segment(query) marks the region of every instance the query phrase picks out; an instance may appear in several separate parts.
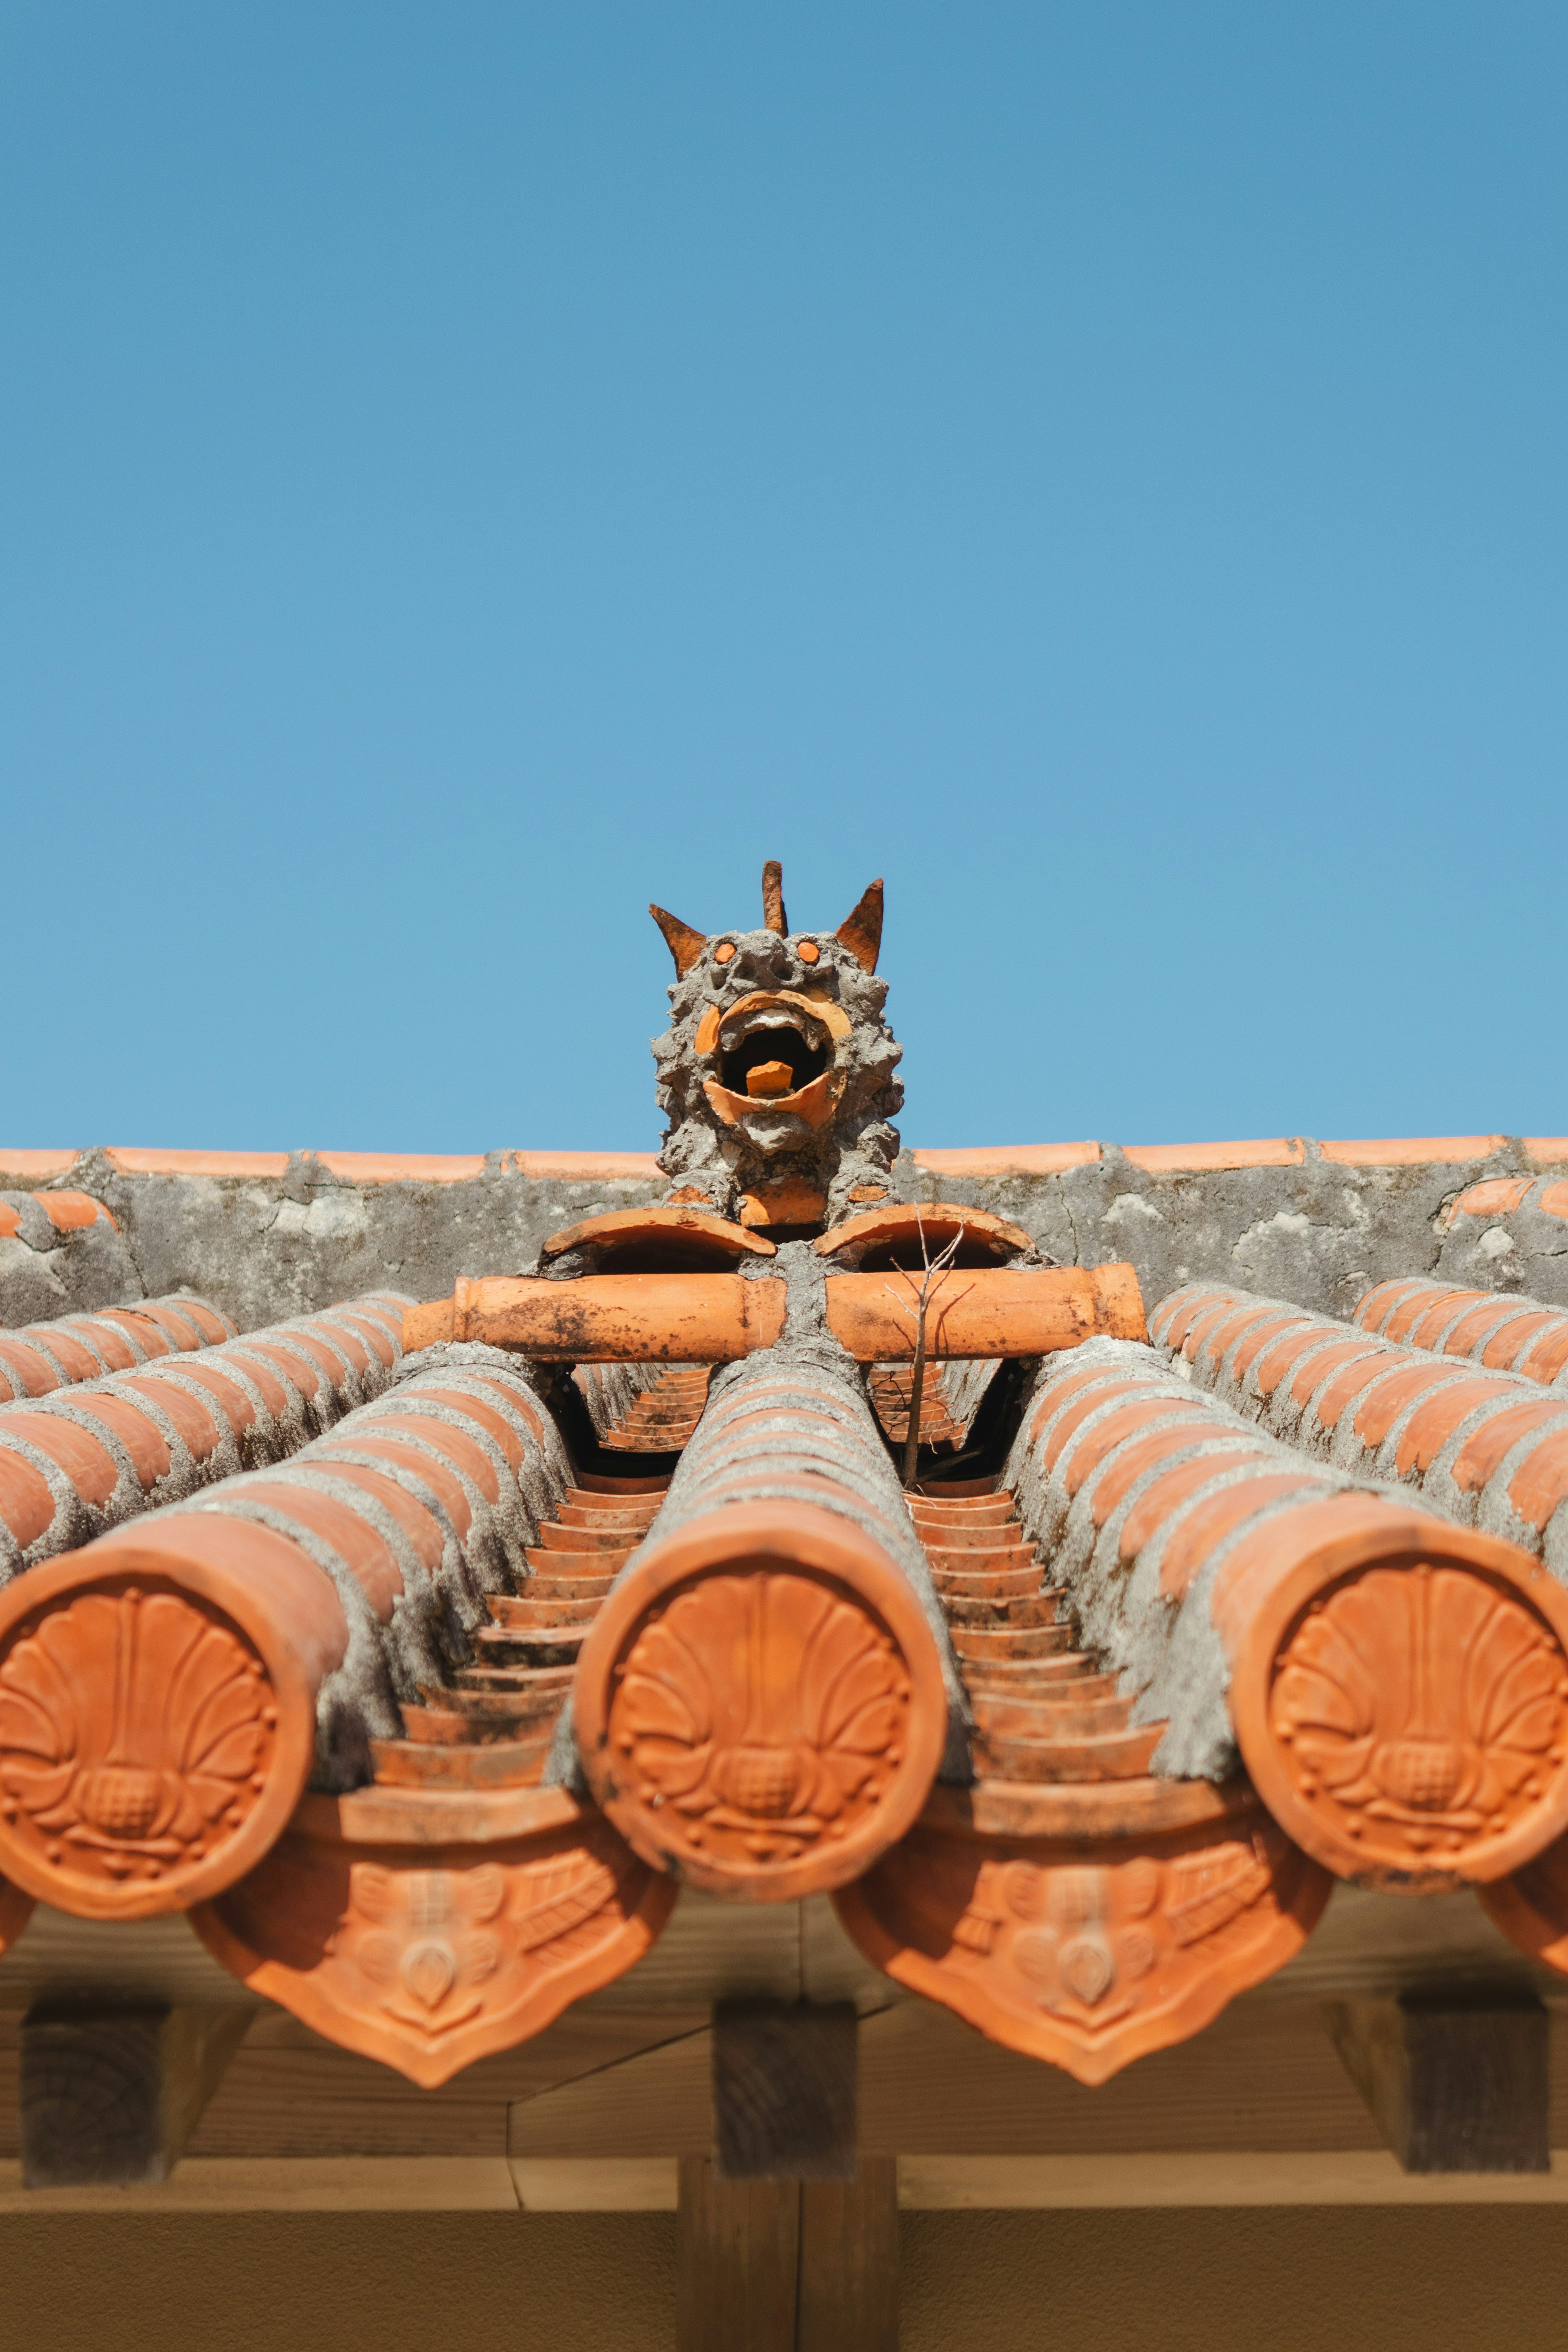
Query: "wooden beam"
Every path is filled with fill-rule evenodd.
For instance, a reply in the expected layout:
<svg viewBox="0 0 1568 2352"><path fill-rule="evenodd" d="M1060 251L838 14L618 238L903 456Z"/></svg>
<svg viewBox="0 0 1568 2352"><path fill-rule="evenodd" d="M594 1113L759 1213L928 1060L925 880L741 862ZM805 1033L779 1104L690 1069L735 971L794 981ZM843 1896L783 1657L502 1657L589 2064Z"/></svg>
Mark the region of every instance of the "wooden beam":
<svg viewBox="0 0 1568 2352"><path fill-rule="evenodd" d="M772 2179L853 2182L857 2172L857 2018L853 2004L726 2002L716 2005L712 2040L713 2145L715 2168L720 2179L732 2183Z"/></svg>
<svg viewBox="0 0 1568 2352"><path fill-rule="evenodd" d="M796 2352L796 2305L799 2264L800 2188L795 2180L724 2181L707 2157L680 2158L677 2236L677 2352Z"/></svg>
<svg viewBox="0 0 1568 2352"><path fill-rule="evenodd" d="M1324 2016L1338 2053L1390 2148L1407 2172L1544 2172L1550 2168L1548 2121L1549 2059L1547 2011L1533 1994L1510 1988L1498 1992L1328 2003Z"/></svg>
<svg viewBox="0 0 1568 2352"><path fill-rule="evenodd" d="M135 2184L166 2179L252 2020L252 2009L172 2009L161 2005L108 2006L58 2000L39 2004L23 2020L20 2053L21 2177L26 2189L74 2184Z"/></svg>
<svg viewBox="0 0 1568 2352"><path fill-rule="evenodd" d="M679 2173L677 2352L898 2352L898 2179L893 2158L869 2159L854 2181L726 2180L705 2157L681 2158Z"/></svg>
<svg viewBox="0 0 1568 2352"><path fill-rule="evenodd" d="M862 2158L854 2181L807 2180L802 2184L795 2352L897 2352L899 2338L899 2185L895 2158Z"/></svg>

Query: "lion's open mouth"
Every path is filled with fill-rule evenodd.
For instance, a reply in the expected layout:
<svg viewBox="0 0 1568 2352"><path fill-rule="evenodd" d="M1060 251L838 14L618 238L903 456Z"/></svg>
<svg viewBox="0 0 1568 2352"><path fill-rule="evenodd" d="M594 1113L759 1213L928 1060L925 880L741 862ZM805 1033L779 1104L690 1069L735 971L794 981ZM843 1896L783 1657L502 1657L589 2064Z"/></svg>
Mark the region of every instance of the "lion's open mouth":
<svg viewBox="0 0 1568 2352"><path fill-rule="evenodd" d="M718 1074L721 1084L731 1092L755 1099L774 1099L796 1091L825 1073L831 1061L831 1040L825 1025L807 1014L775 1002L742 1006L720 1024Z"/></svg>

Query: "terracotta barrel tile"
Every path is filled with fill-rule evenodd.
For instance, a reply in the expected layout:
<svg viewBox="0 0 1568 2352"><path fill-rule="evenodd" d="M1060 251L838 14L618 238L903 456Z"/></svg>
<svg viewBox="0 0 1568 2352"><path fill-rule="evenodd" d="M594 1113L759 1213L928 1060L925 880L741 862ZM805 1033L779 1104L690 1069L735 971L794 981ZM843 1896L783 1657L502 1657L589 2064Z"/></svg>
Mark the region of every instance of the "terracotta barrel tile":
<svg viewBox="0 0 1568 2352"><path fill-rule="evenodd" d="M125 1448L136 1476L143 1490L149 1490L170 1473L172 1457L168 1442L142 1402L133 1395L93 1391L73 1401L76 1413L106 1429Z"/></svg>
<svg viewBox="0 0 1568 2352"><path fill-rule="evenodd" d="M1568 1598L1525 1551L1487 1529L1550 1520L1568 1491L1568 1448L1550 1433L1568 1410L1511 1373L1483 1371L1226 1288L1177 1293L1189 1376L1178 1380L1152 1349L1142 1372L1119 1351L1118 1376L1151 1401L1180 1402L1184 1417L1146 1434L1122 1402L1094 1479L1092 1521L1068 1508L1069 1456L1045 1461L1060 1376L1044 1366L1006 1472L1025 1532L1044 1538L1043 1574L1082 1648L1168 1725L1161 1752L1167 1772L1194 1754L1219 1774L1212 1714L1193 1715L1198 1691L1221 1691L1244 1762L1277 1821L1322 1864L1363 1885L1422 1890L1490 1880L1568 1829ZM1512 1494L1487 1486L1481 1528L1462 1525L1465 1457L1484 1441L1510 1468ZM1227 1341L1255 1311L1300 1318L1240 1375ZM1393 1434L1405 1475L1427 1481L1441 1515L1409 1507L1396 1488L1366 1491ZM1316 1396L1326 1423L1355 1398L1353 1424L1340 1412L1331 1464L1297 1445L1300 1395ZM1499 1726L1529 1701L1528 1760L1516 1757ZM984 1667L986 1694L1019 1686L1027 1661ZM1478 1412L1487 1416L1447 1471L1456 1435ZM1347 1739L1366 1760L1348 1779L1336 1762ZM1159 1306L1150 1328L1174 1332L1179 1318ZM1511 1452L1532 1426L1541 1443ZM1277 1385L1254 1397L1261 1370Z"/></svg>
<svg viewBox="0 0 1568 2352"><path fill-rule="evenodd" d="M26 1346L16 1339L0 1338L0 1388L9 1388L9 1396L0 1396L0 1402L12 1402L49 1392L59 1384L58 1370L39 1349Z"/></svg>
<svg viewBox="0 0 1568 2352"><path fill-rule="evenodd" d="M1406 1337L1411 1344L1436 1350L1446 1357L1480 1360L1490 1368L1517 1370L1545 1384L1554 1381L1568 1365L1568 1311L1528 1297L1452 1288L1437 1284L1408 1286L1397 1315L1387 1318L1385 1337ZM1373 1291L1357 1304L1356 1318L1364 1322L1379 1295Z"/></svg>
<svg viewBox="0 0 1568 2352"><path fill-rule="evenodd" d="M1542 1399L1539 1402L1525 1397L1510 1405L1501 1397L1498 1410L1468 1439L1456 1458L1452 1470L1456 1486L1466 1492L1481 1489L1500 1469L1511 1449L1533 1432L1564 1424L1564 1407Z"/></svg>
<svg viewBox="0 0 1568 2352"><path fill-rule="evenodd" d="M1406 1422L1398 1440L1394 1467L1400 1477L1426 1472L1464 1419L1478 1407L1497 1402L1496 1385L1482 1377L1449 1382L1425 1400Z"/></svg>
<svg viewBox="0 0 1568 2352"><path fill-rule="evenodd" d="M445 1460L426 1448L384 1433L385 1423L380 1423L367 1431L351 1427L348 1435L337 1433L317 1443L321 1449L319 1459L336 1465L342 1453L351 1447L357 1455L369 1456L412 1474L436 1496L446 1510L459 1538L467 1534L473 1519L467 1489Z"/></svg>
<svg viewBox="0 0 1568 2352"><path fill-rule="evenodd" d="M1207 1466L1206 1475L1214 1475L1257 1453L1251 1438L1207 1421L1191 1419L1155 1432L1152 1437L1126 1445L1097 1482L1091 1504L1096 1526L1103 1527L1143 1475L1168 1457L1185 1455L1201 1444L1206 1450L1200 1458Z"/></svg>
<svg viewBox="0 0 1568 2352"><path fill-rule="evenodd" d="M1197 1570L1226 1538L1270 1507L1289 1497L1309 1497L1317 1492L1304 1466L1300 1469L1276 1463L1206 1498L1196 1501L1184 1513L1164 1545L1161 1559L1161 1588L1173 1599L1184 1594Z"/></svg>
<svg viewBox="0 0 1568 2352"><path fill-rule="evenodd" d="M1510 1213L1519 1208L1535 1180L1530 1177L1485 1180L1470 1187L1460 1195L1455 1205L1454 1213L1473 1216L1497 1216Z"/></svg>
<svg viewBox="0 0 1568 2352"><path fill-rule="evenodd" d="M1568 1318L1556 1310L1542 1309L1531 1312L1522 1311L1500 1328L1482 1349L1481 1362L1490 1368L1515 1369L1534 1342L1568 1329Z"/></svg>
<svg viewBox="0 0 1568 2352"><path fill-rule="evenodd" d="M30 1463L0 1448L0 1520L8 1530L18 1551L26 1551L47 1531L56 1517L56 1504L45 1476Z"/></svg>
<svg viewBox="0 0 1568 2352"><path fill-rule="evenodd" d="M46 1456L64 1472L85 1504L102 1506L113 1496L120 1480L120 1470L107 1446L71 1422L20 1407L9 1409L0 1428L0 1442L22 1443Z"/></svg>
<svg viewBox="0 0 1568 2352"><path fill-rule="evenodd" d="M1173 1522L1181 1508L1215 1479L1251 1465L1268 1466L1274 1458L1266 1444L1239 1437L1233 1449L1175 1463L1157 1475L1124 1520L1120 1540L1122 1558L1131 1559L1162 1530Z"/></svg>

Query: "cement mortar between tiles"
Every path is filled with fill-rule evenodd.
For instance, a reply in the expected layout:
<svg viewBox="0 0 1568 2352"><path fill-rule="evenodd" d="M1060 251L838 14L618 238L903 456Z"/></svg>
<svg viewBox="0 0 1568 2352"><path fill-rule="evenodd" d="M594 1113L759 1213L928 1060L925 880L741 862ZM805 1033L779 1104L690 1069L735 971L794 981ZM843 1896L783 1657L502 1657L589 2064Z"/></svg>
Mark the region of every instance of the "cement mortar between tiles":
<svg viewBox="0 0 1568 2352"><path fill-rule="evenodd" d="M189 1286L249 1328L386 1286L425 1299L449 1295L458 1276L524 1271L549 1234L588 1214L656 1202L667 1189L660 1178L563 1179L530 1177L492 1153L481 1175L458 1182L349 1183L303 1154L278 1179L123 1174L94 1150L50 1185L85 1191L109 1206L121 1231L98 1225L58 1235L41 1252L16 1237L0 1240L0 1320L8 1326ZM1482 1177L1541 1173L1516 1141L1483 1160L1382 1168L1324 1161L1311 1143L1300 1166L1171 1173L1143 1171L1109 1145L1101 1160L1055 1175L941 1177L901 1157L892 1180L900 1197L974 1204L1019 1223L1048 1255L1065 1264L1131 1260L1150 1306L1185 1281L1225 1281L1342 1317L1365 1287L1394 1275L1426 1275L1568 1306L1568 1224L1529 1204L1510 1218L1454 1216L1457 1197Z"/></svg>

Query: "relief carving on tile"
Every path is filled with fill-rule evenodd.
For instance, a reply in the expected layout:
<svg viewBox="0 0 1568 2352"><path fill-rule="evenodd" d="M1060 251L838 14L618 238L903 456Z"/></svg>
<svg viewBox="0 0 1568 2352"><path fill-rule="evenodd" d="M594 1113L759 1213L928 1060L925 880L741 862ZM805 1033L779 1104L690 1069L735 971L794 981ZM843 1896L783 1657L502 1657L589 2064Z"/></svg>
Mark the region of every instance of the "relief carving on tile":
<svg viewBox="0 0 1568 2352"><path fill-rule="evenodd" d="M35 1895L85 1916L135 1916L179 1907L221 1883L227 1866L245 1868L258 1811L277 1759L279 1712L263 1662L243 1632L219 1609L186 1592L122 1579L96 1589L58 1594L14 1615L0 1642L0 1868ZM23 1604L31 1578L11 1589Z"/></svg>
<svg viewBox="0 0 1568 2352"><path fill-rule="evenodd" d="M595 1810L552 1790L536 1796L543 1826L491 1843L389 1845L342 1835L334 1800L307 1799L289 1831L255 1871L218 1899L192 1910L192 1925L217 1958L253 1990L285 2007L329 2040L394 2066L424 2087L435 2087L477 2059L511 2047L544 2029L573 2001L617 1978L649 1948L672 1910L678 1890L638 1859Z"/></svg>
<svg viewBox="0 0 1568 2352"><path fill-rule="evenodd" d="M1495 1875L1498 1842L1528 1827L1531 1815L1562 1804L1564 1763L1568 1757L1568 1664L1552 1631L1519 1593L1479 1570L1419 1564L1409 1570L1380 1569L1346 1580L1310 1605L1288 1633L1276 1659L1268 1702L1268 1725L1303 1821L1289 1822L1310 1845L1350 1844L1373 1872L1420 1874L1436 1864L1463 1878Z"/></svg>
<svg viewBox="0 0 1568 2352"><path fill-rule="evenodd" d="M900 1983L950 2008L993 2041L1061 2067L1087 2084L1100 2084L1131 2060L1194 2035L1237 1993L1276 1971L1301 1948L1327 1902L1332 1878L1293 1846L1254 1800L1214 1806L1218 1818L1147 1838L1059 1841L985 1835L964 1825L961 1792L942 1792L913 1831L861 1881L834 1895L840 1919L862 1952Z"/></svg>
<svg viewBox="0 0 1568 2352"><path fill-rule="evenodd" d="M808 1570L754 1568L695 1577L660 1595L631 1621L595 1686L587 1656L578 1682L577 1732L595 1793L637 1851L690 1883L747 1900L784 1899L845 1883L896 1837L924 1795L909 1779L936 1769L929 1726L932 1703L889 1622L847 1581ZM933 1705L946 1714L939 1685Z"/></svg>

